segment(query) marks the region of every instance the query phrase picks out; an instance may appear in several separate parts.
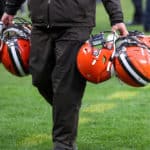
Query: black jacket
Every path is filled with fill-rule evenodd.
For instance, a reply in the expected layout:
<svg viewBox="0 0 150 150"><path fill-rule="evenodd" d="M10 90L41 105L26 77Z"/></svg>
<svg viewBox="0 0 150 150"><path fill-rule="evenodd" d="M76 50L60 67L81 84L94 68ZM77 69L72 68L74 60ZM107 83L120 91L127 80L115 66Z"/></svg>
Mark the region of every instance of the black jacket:
<svg viewBox="0 0 150 150"><path fill-rule="evenodd" d="M95 26L95 18L96 4L96 0L29 0L28 5L29 3L29 7L32 23L37 26L45 26L49 27L54 26ZM123 22L123 15L121 10L120 1L121 0L103 0L103 3L109 15L111 24L112 25L119 22ZM7 0L6 7L5 11L9 14L10 14L14 15L20 6L24 1L25 0Z"/></svg>
<svg viewBox="0 0 150 150"><path fill-rule="evenodd" d="M4 10L5 4L5 0L0 0L0 19L2 17Z"/></svg>

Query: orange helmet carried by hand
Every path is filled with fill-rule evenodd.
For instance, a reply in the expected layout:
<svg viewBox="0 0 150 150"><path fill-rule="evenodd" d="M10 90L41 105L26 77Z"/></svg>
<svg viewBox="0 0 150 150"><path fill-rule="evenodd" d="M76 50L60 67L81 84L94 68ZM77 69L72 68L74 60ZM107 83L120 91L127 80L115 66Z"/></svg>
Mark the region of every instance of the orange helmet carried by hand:
<svg viewBox="0 0 150 150"><path fill-rule="evenodd" d="M128 36L119 38L116 42L116 53L117 51L114 61L114 66L117 77L125 83L131 86L137 87L141 87L147 85L150 81L150 51L148 47L143 43L135 36L130 35Z"/></svg>
<svg viewBox="0 0 150 150"><path fill-rule="evenodd" d="M98 34L93 36L87 41L83 44L79 50L77 57L77 66L79 71L83 76L84 78L93 83L99 83L107 80L110 79L113 71L113 67L112 63L111 58L113 54L114 49L113 45L114 39L111 39L109 42L106 38L105 40L105 32ZM108 42L109 44L109 48L107 48ZM110 43L112 43L112 45L110 48ZM115 36L114 33L113 36Z"/></svg>
<svg viewBox="0 0 150 150"><path fill-rule="evenodd" d="M30 44L30 34L31 30L30 26L26 24L21 24L15 23L7 27L3 30L2 37L2 41L3 43L1 53L1 59L2 63L7 70L14 75L22 77L23 76L25 76L29 74L29 62Z"/></svg>

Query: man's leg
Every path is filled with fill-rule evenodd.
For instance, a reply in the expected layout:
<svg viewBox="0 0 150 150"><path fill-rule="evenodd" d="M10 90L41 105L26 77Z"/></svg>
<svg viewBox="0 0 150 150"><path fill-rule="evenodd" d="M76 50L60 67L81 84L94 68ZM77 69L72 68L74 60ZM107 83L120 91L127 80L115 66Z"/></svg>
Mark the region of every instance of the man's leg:
<svg viewBox="0 0 150 150"><path fill-rule="evenodd" d="M132 0L133 5L134 9L132 21L127 23L127 25L139 25L143 23L143 9L142 0Z"/></svg>
<svg viewBox="0 0 150 150"><path fill-rule="evenodd" d="M78 71L76 64L76 59L77 53L83 41L87 40L89 36L89 31L79 31L72 30L74 31L66 31L66 33L56 41L56 47L55 51L58 55L56 57L56 63L52 76L54 97L53 98L53 134L54 150L75 150L76 148L75 144L77 135L78 124L80 105L81 107L81 101L84 91L86 83L86 81L81 75ZM75 35L77 34L73 32L79 32L79 34ZM79 39L82 38L84 39Z"/></svg>
<svg viewBox="0 0 150 150"><path fill-rule="evenodd" d="M134 8L135 9L133 19L134 22L139 23L141 24L143 20L143 9L142 0L133 0Z"/></svg>
<svg viewBox="0 0 150 150"><path fill-rule="evenodd" d="M81 43L77 41L68 41L64 42L65 41L61 42L66 46L63 47L67 50L66 53L68 54L64 54L59 61L59 63L55 68L53 72L53 85L54 89L53 106L53 120L54 124L53 131L53 139L56 146L57 147L65 148L68 150L70 149L73 150L74 145L76 140L78 123L79 111L81 104L81 98L82 98L85 86L85 79L82 78L80 74L77 70L76 65L75 58L77 51L81 45ZM66 149L61 149L61 150L65 150ZM59 48L62 49L62 47Z"/></svg>
<svg viewBox="0 0 150 150"><path fill-rule="evenodd" d="M41 95L51 104L52 104L53 94L52 88L51 73L52 72L55 61L55 58L52 50L53 48L52 39L49 33L46 29L41 29L34 27L33 27L31 39L32 46L31 47L30 58L29 60L30 72L32 76L33 85L37 87Z"/></svg>
<svg viewBox="0 0 150 150"><path fill-rule="evenodd" d="M150 0L147 0L146 2L146 6L144 16L144 31L146 32L150 32Z"/></svg>

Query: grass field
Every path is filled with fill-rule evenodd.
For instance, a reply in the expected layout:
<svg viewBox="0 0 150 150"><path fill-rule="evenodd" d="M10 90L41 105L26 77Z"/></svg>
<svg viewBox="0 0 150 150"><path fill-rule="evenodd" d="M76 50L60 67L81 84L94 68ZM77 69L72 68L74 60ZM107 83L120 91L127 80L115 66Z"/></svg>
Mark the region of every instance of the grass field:
<svg viewBox="0 0 150 150"><path fill-rule="evenodd" d="M88 83L84 96L81 109L77 142L80 150L150 150L150 86L142 88L133 88L121 83L115 77L108 81L97 85ZM36 89L31 84L31 76L20 78L14 76L7 72L1 64L0 66L0 150L51 150L52 145L51 138L51 126L52 128L51 108L38 93ZM102 5L98 5L97 10L97 26L94 30L93 33L110 29L108 18ZM121 0L123 9L125 21L131 20L133 9L130 0ZM129 30L138 30L143 31L142 26L129 27Z"/></svg>

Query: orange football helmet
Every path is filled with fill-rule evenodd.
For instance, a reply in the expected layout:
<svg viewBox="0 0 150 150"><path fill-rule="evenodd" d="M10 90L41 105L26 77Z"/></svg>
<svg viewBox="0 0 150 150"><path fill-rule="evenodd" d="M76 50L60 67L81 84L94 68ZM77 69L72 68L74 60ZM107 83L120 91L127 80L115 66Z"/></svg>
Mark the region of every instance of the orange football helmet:
<svg viewBox="0 0 150 150"><path fill-rule="evenodd" d="M111 42L114 42L114 39L110 40L112 41L107 41L104 36L105 33L104 32L97 35L92 36L89 40L84 43L79 50L77 57L77 66L80 73L82 74L84 78L93 83L99 83L107 80L111 78L111 76L113 73L113 65L111 59L113 55L114 49L114 45L111 46L111 48L109 44L109 48L107 48L107 44Z"/></svg>
<svg viewBox="0 0 150 150"><path fill-rule="evenodd" d="M150 81L150 51L148 47L143 43L140 41L139 43L139 39L134 36L129 36L120 38L116 41L116 53L114 61L114 66L117 77L125 83L131 86L136 87L141 87L147 85Z"/></svg>
<svg viewBox="0 0 150 150"><path fill-rule="evenodd" d="M29 74L29 62L30 44L30 37L31 27L26 24L17 24L17 23L7 27L3 30L2 37L2 43L3 41L1 52L1 61L4 66L11 74L22 77L23 76L25 76Z"/></svg>

